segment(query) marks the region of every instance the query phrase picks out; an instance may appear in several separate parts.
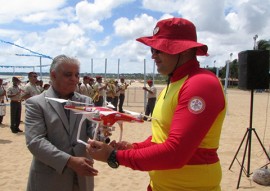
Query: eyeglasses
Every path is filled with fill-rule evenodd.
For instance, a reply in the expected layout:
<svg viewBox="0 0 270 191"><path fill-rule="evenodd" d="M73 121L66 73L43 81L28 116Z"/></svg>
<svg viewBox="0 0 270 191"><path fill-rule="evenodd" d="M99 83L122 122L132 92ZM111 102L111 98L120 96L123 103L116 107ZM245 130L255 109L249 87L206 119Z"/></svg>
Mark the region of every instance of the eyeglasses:
<svg viewBox="0 0 270 191"><path fill-rule="evenodd" d="M33 78L37 78L37 76L32 76Z"/></svg>
<svg viewBox="0 0 270 191"><path fill-rule="evenodd" d="M154 54L158 54L162 53L162 51L155 49L151 47L151 53Z"/></svg>

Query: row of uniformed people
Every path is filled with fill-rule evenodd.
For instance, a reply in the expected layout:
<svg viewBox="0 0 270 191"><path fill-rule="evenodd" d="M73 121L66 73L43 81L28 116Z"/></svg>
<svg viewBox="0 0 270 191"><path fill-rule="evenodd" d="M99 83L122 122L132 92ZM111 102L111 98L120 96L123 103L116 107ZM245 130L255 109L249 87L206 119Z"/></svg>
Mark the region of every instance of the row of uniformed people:
<svg viewBox="0 0 270 191"><path fill-rule="evenodd" d="M10 100L10 128L13 134L14 133L22 132L22 131L19 127L21 120L21 111L22 107L21 102L31 97L39 94L46 89L47 89L49 84L43 88L42 85L42 81L37 79L38 76L36 72L29 72L28 75L28 80L26 84L25 85L21 85L21 81L20 79L16 77L12 77L12 82L7 89L7 90L4 89L2 85L3 79L0 79L1 83L0 83L2 91L4 92L2 97L1 95L0 100L0 101L3 105L0 106L5 108L5 106L3 97L6 96L6 101ZM0 124L3 120L3 116L6 114L5 112L1 112L0 117Z"/></svg>
<svg viewBox="0 0 270 191"><path fill-rule="evenodd" d="M118 103L119 101L119 112L123 112L123 106L125 95L125 91L127 88L129 84L125 83L125 79L123 78L120 79L120 83L118 83L118 80L113 80L113 79L103 82L103 80L102 76L96 76L95 79L97 80L95 80L89 76L84 76L83 78L83 82L78 84L77 87L76 91L81 94L91 97L93 101L95 106L103 106L104 102L104 98L106 95L106 100L107 102L111 102L114 106L114 110L117 110Z"/></svg>

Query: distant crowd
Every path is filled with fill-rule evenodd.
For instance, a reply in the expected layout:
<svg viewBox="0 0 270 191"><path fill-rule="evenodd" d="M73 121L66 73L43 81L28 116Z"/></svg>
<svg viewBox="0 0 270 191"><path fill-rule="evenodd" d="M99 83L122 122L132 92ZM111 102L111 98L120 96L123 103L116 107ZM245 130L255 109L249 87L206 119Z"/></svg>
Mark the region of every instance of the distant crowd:
<svg viewBox="0 0 270 191"><path fill-rule="evenodd" d="M28 80L24 85L18 77L12 77L12 84L7 87L3 87L3 79L0 78L0 124L2 124L3 118L6 113L6 109L5 102L10 101L11 124L10 128L13 133L23 132L19 127L21 120L21 102L33 96L38 95L50 88L50 82L44 84L42 80L38 80L38 74L35 72L28 72ZM82 81L77 84L76 92L87 96L91 98L93 102L94 106L104 106L109 103L113 105L115 110L123 113L123 105L125 98L125 92L130 84L125 82L125 78L120 78L120 81L111 79L107 81L103 81L102 76L97 76L93 78L90 76L83 76Z"/></svg>
<svg viewBox="0 0 270 191"><path fill-rule="evenodd" d="M97 77L93 78L90 76L83 76L83 81L78 84L76 90L79 93L87 96L91 98L92 98L93 102L95 106L105 106L107 102L109 102L114 105L114 110L121 112L123 112L123 105L125 97L125 92L128 87L130 84L125 82L125 78L120 78L120 81L111 79L107 81L103 81L103 80L102 76L95 76ZM103 99L106 98L106 100Z"/></svg>
<svg viewBox="0 0 270 191"><path fill-rule="evenodd" d="M8 86L3 86L3 79L0 78L0 124L2 124L3 118L6 114L6 106L5 102L8 102L10 99L10 128L12 133L16 133L23 132L19 127L21 120L21 102L33 96L41 94L44 91L48 90L51 86L50 82L44 84L42 80L38 80L38 74L35 72L28 72L28 79L26 83L24 83L17 77L12 77L12 84ZM79 82L75 91L81 94L91 98L94 106L106 106L109 104L113 105L113 110L118 111L124 113L123 105L125 100L125 92L131 83L126 83L125 78L120 78L120 80L115 79L111 79L104 81L102 76L92 77L86 75L82 77L82 81ZM149 88L143 86L143 90L147 92L147 96L148 100L145 113L147 116L152 114L155 105L156 99L156 89L153 84L153 80L148 80L147 83L149 86ZM144 116L144 120L148 120L148 118Z"/></svg>

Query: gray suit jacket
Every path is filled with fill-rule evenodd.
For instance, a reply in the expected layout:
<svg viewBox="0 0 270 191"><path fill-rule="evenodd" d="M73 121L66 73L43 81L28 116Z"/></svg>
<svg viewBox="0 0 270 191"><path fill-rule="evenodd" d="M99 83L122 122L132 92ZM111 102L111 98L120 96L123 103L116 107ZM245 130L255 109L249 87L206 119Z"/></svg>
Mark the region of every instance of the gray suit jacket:
<svg viewBox="0 0 270 191"><path fill-rule="evenodd" d="M27 188L28 191L72 191L75 178L77 176L75 172L69 168L65 167L70 156L87 156L85 145L77 143L76 138L79 123L82 116L71 111L64 109L63 104L55 101L45 99L45 97L49 97L58 98L52 87L45 91L39 95L27 99L26 104L26 112L25 127L26 143L28 148L33 155L33 158L30 170ZM93 177L84 177L78 176L78 183L81 191L93 191L94 183ZM87 128L91 128L91 124L88 120L83 123L80 138L82 140L87 141ZM90 101L89 97L81 95L75 92L71 100L81 102L89 103ZM69 120L67 117L69 114Z"/></svg>

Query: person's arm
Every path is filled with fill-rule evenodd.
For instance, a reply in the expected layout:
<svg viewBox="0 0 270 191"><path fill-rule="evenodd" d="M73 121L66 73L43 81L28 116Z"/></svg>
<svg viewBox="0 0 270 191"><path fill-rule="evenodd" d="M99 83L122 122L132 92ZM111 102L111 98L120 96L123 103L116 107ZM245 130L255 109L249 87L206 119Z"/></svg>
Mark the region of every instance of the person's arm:
<svg viewBox="0 0 270 191"><path fill-rule="evenodd" d="M153 94L153 90L152 92L151 89L147 89L146 87L143 87L143 91L144 90L150 93L151 94Z"/></svg>
<svg viewBox="0 0 270 191"><path fill-rule="evenodd" d="M138 143L132 143L133 149L139 149L148 147L153 145L156 143L151 142L152 136L149 136L145 141Z"/></svg>
<svg viewBox="0 0 270 191"><path fill-rule="evenodd" d="M119 150L135 149L139 149L144 148L151 146L156 143L151 142L152 136L148 137L145 141L138 143L130 143L126 141L124 141L116 142L114 139L112 142L111 141L109 145L113 147L114 149Z"/></svg>
<svg viewBox="0 0 270 191"><path fill-rule="evenodd" d="M99 172L95 169L93 167L94 162L93 159L89 159L85 157L72 156L71 155L66 164L66 167L70 168L78 174L78 175L83 176L96 176L98 173ZM92 122L87 119L85 120L86 132L87 136L92 139L94 135L95 131L95 127L93 127ZM91 103L91 99L90 97L81 95L81 97L85 97L80 101L83 103L89 104Z"/></svg>
<svg viewBox="0 0 270 191"><path fill-rule="evenodd" d="M7 93L7 97L10 98L14 97L20 94L20 92L14 93L12 92L12 88L8 88Z"/></svg>
<svg viewBox="0 0 270 191"><path fill-rule="evenodd" d="M98 171L92 167L94 162L93 160L90 160L84 157L77 157L71 156L68 160L66 166L69 168L73 169L78 175L83 176L96 176L98 173Z"/></svg>
<svg viewBox="0 0 270 191"><path fill-rule="evenodd" d="M186 83L179 95L179 101L174 114L173 119L168 137L164 143L151 145L153 146L140 149L120 150L117 153L117 159L120 165L124 165L133 169L145 171L156 170L161 170L179 168L187 164L193 155L197 150L201 142L211 127L219 113L224 109L225 105L224 97L222 89L220 85L202 82L196 80L192 84ZM202 112L197 114L190 111L189 101L196 96L201 97L205 103L205 108ZM200 86L196 85L200 83Z"/></svg>
<svg viewBox="0 0 270 191"><path fill-rule="evenodd" d="M29 88L32 88L28 85L25 85L24 89L21 94L21 98L22 100L26 100L30 98L31 96L31 92L30 94L31 89Z"/></svg>
<svg viewBox="0 0 270 191"><path fill-rule="evenodd" d="M122 90L119 88L116 90L116 94L117 93Z"/></svg>
<svg viewBox="0 0 270 191"><path fill-rule="evenodd" d="M180 168L190 162L193 164L197 164L201 162L200 152L205 150L199 148L199 146L219 114L225 109L225 101L222 87L216 79L206 77L205 79L197 78L191 81L185 82L179 93L178 101L178 105L176 106L168 137L165 142L138 149L118 150L116 156L116 158L119 164L137 170L145 171L158 170L164 170ZM108 145L95 141L91 141L87 147L88 151L94 159L106 162L110 154L114 148ZM211 148L207 151L214 155L205 156L213 162L218 160L216 153L216 148ZM198 98L200 98L202 105L200 112L196 112L196 102L194 106L190 104ZM219 134L217 134L213 139L219 139Z"/></svg>

